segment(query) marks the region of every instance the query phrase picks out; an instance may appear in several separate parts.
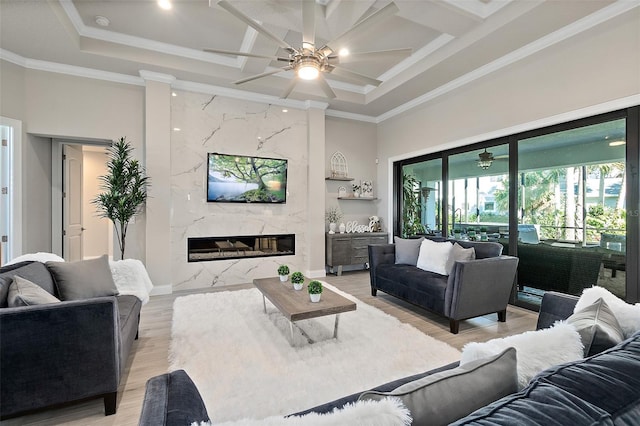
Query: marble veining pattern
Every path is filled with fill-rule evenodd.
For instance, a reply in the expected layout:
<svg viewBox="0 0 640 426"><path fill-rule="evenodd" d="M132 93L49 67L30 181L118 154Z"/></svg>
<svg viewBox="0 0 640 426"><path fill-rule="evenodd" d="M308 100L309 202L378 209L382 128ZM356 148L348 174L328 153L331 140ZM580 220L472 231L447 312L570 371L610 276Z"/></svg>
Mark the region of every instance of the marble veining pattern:
<svg viewBox="0 0 640 426"><path fill-rule="evenodd" d="M273 276L279 264L286 263L294 270L304 270L308 250L306 236L307 174L308 164L306 111L289 109L286 113L275 106L177 90L177 96L171 99L171 127L181 130L172 132L171 147L171 258L173 291L250 282L256 277ZM288 158L287 199L286 204L243 204L206 202L206 164L208 152L279 158ZM296 255L292 256L226 260L187 263L187 237L275 234L292 233L296 235Z"/></svg>

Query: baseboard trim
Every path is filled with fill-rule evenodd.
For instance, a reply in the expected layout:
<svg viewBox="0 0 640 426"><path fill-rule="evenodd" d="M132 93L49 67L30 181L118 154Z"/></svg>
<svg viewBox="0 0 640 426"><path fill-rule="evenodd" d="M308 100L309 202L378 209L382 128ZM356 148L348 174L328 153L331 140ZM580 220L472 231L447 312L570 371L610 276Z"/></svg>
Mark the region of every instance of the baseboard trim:
<svg viewBox="0 0 640 426"><path fill-rule="evenodd" d="M323 269L319 270L311 271L307 271L305 275L309 278L321 278L326 277L326 271Z"/></svg>
<svg viewBox="0 0 640 426"><path fill-rule="evenodd" d="M164 285L162 286L154 286L150 293L151 296L162 295L172 294L173 293L172 289L172 285Z"/></svg>

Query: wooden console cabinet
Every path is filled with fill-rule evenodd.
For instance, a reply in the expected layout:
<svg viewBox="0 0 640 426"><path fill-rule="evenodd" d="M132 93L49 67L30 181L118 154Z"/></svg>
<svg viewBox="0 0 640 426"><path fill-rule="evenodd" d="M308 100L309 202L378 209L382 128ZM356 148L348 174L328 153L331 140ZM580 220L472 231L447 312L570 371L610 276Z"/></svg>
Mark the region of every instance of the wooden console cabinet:
<svg viewBox="0 0 640 426"><path fill-rule="evenodd" d="M361 265L366 268L368 261L368 244L383 244L388 242L388 233L376 232L374 233L344 233L326 234L326 265L330 267L330 272L334 274L334 267L337 267L337 275L341 275L343 265Z"/></svg>

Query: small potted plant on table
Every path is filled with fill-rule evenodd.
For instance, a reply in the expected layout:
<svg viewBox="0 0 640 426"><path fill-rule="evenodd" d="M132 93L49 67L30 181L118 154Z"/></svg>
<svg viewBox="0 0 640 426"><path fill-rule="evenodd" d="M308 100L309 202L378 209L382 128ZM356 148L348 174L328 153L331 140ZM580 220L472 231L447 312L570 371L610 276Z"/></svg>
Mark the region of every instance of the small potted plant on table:
<svg viewBox="0 0 640 426"><path fill-rule="evenodd" d="M480 237L481 241L488 241L487 228L485 227L481 227L480 230Z"/></svg>
<svg viewBox="0 0 640 426"><path fill-rule="evenodd" d="M311 302L315 303L320 301L321 295L323 288L321 282L316 280L312 280L308 285L308 291L310 298Z"/></svg>
<svg viewBox="0 0 640 426"><path fill-rule="evenodd" d="M295 290L301 290L304 282L304 277L302 273L300 272L294 272L291 276L291 280L293 284Z"/></svg>
<svg viewBox="0 0 640 426"><path fill-rule="evenodd" d="M281 282L285 282L288 280L288 276L290 272L289 268L288 266L283 264L279 266L277 271Z"/></svg>

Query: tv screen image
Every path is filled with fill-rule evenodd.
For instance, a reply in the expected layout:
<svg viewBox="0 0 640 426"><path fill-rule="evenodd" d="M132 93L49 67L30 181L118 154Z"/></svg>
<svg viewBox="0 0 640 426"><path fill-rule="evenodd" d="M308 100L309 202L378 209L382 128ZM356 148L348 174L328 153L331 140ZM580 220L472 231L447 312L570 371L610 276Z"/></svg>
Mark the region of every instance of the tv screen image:
<svg viewBox="0 0 640 426"><path fill-rule="evenodd" d="M289 162L285 159L281 159L212 153L208 153L207 192L207 202L265 203L286 203L287 166Z"/></svg>

